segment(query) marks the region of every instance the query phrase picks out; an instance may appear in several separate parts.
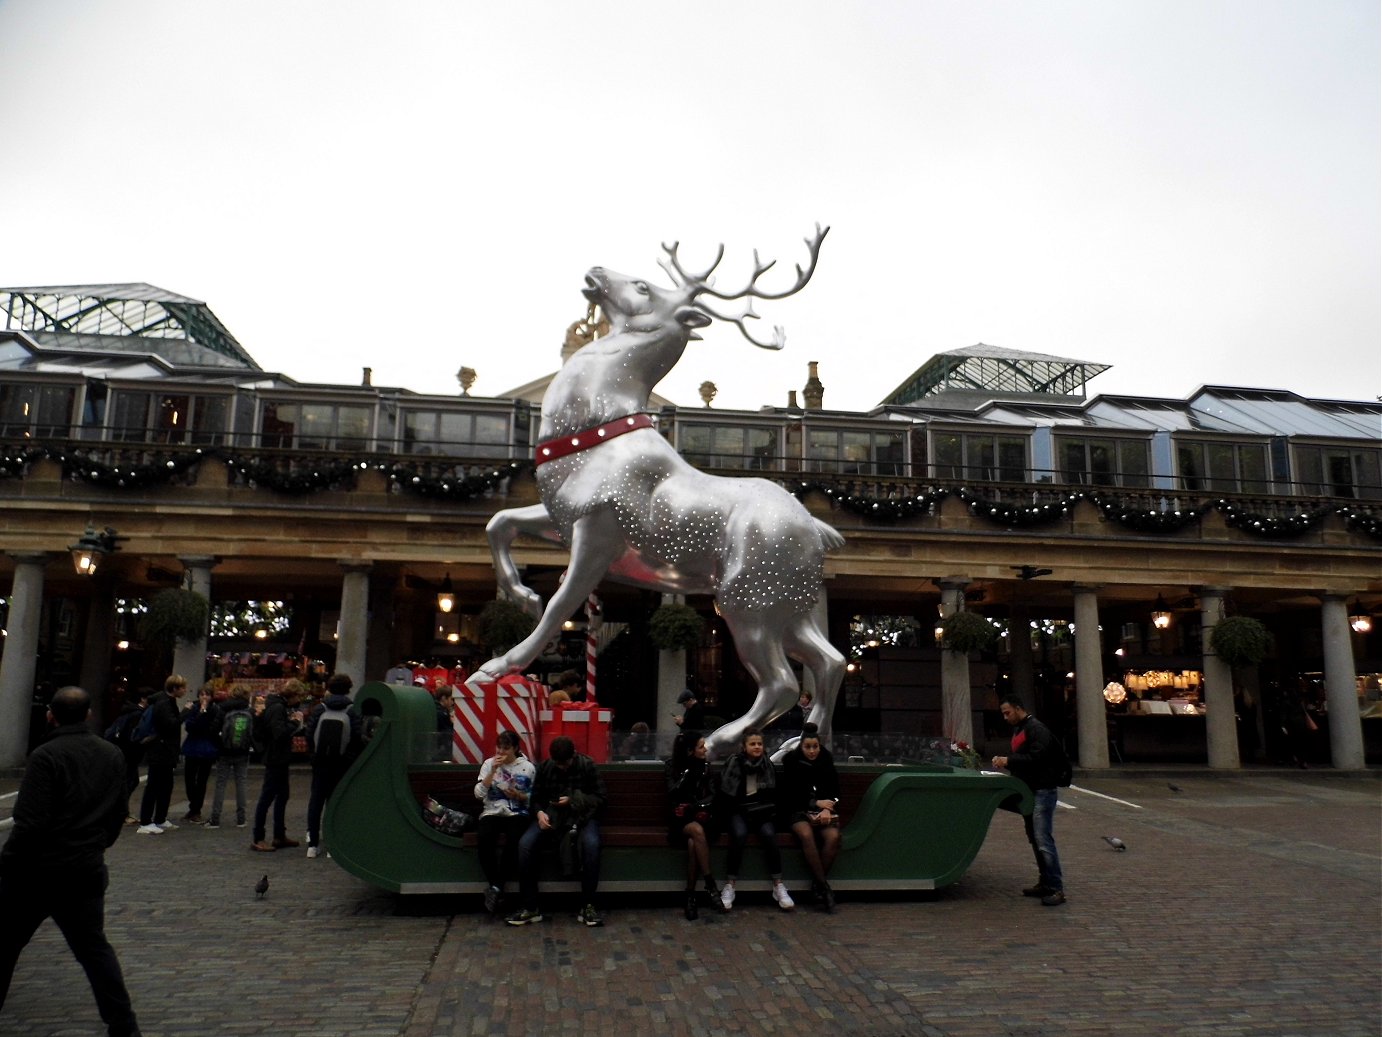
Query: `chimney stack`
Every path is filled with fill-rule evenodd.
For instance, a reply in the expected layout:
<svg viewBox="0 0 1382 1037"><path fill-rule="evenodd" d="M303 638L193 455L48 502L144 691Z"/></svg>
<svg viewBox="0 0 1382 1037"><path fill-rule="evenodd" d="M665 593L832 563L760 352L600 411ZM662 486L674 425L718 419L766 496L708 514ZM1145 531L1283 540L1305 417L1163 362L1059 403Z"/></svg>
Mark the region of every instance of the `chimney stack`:
<svg viewBox="0 0 1382 1037"><path fill-rule="evenodd" d="M372 367L363 367L362 372L362 380L361 385L364 387L368 387L372 385Z"/></svg>
<svg viewBox="0 0 1382 1037"><path fill-rule="evenodd" d="M789 390L787 405L788 409L795 410L801 409L800 408L797 397L797 390Z"/></svg>
<svg viewBox="0 0 1382 1037"><path fill-rule="evenodd" d="M805 409L809 411L822 409L824 387L818 376L818 362L812 360L808 364L809 374L808 379L802 391L805 404Z"/></svg>

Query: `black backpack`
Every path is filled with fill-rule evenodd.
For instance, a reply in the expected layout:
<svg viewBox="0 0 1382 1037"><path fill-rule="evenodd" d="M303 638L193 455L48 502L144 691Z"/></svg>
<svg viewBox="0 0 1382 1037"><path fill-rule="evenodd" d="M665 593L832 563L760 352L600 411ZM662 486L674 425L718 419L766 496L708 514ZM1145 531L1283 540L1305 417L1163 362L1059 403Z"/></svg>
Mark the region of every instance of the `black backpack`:
<svg viewBox="0 0 1382 1037"><path fill-rule="evenodd" d="M253 720L248 709L237 709L227 713L221 728L221 745L224 750L235 753L249 752L253 743Z"/></svg>
<svg viewBox="0 0 1382 1037"><path fill-rule="evenodd" d="M349 714L344 709L333 709L328 707L323 710L318 719L314 733L311 758L315 761L324 761L339 760L345 756L350 745L351 726Z"/></svg>

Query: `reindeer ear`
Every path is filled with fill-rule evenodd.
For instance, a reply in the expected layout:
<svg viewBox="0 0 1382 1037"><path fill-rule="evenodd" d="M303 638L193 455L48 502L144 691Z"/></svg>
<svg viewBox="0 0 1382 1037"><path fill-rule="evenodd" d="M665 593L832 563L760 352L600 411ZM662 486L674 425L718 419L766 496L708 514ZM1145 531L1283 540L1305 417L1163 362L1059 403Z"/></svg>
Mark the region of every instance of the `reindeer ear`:
<svg viewBox="0 0 1382 1037"><path fill-rule="evenodd" d="M692 306L684 306L677 309L673 315L674 319L686 328L702 328L708 326L711 322L711 318L700 310Z"/></svg>

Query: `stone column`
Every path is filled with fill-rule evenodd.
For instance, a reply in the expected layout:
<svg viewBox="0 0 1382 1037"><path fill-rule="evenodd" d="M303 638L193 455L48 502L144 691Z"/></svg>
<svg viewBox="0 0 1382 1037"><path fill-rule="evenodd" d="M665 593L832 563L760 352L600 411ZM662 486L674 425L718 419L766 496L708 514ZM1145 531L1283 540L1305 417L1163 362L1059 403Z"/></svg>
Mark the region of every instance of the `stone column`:
<svg viewBox="0 0 1382 1037"><path fill-rule="evenodd" d="M45 567L51 556L46 553L12 554L16 564L9 600L7 630L3 655L0 659L0 768L21 767L26 759L30 711L35 683L37 655L42 614Z"/></svg>
<svg viewBox="0 0 1382 1037"><path fill-rule="evenodd" d="M1009 646L1008 669L1012 690L1022 697L1024 702L1035 707L1034 661L1031 644L1030 609L1026 602L1011 604L1009 620Z"/></svg>
<svg viewBox="0 0 1382 1037"><path fill-rule="evenodd" d="M974 745L969 659L966 653L943 649L941 653L942 701L942 733L950 739ZM964 590L970 581L960 577L951 577L938 581L941 591L941 616L945 618L962 610L964 606Z"/></svg>
<svg viewBox="0 0 1382 1037"><path fill-rule="evenodd" d="M1200 591L1207 749L1209 767L1221 769L1235 769L1240 768L1231 667L1214 653L1211 644L1213 628L1223 617L1224 588L1202 587Z"/></svg>
<svg viewBox="0 0 1382 1037"><path fill-rule="evenodd" d="M1336 769L1361 770L1365 765L1361 718L1358 705L1355 664L1345 598L1339 595L1327 594L1322 597L1321 620L1322 624L1326 699L1332 764Z"/></svg>
<svg viewBox="0 0 1382 1037"><path fill-rule="evenodd" d="M87 581L91 591L87 606L87 612L78 682L91 695L93 712L98 726L103 728L111 722L107 697L111 656L115 634L115 597L113 582L98 569L98 574Z"/></svg>
<svg viewBox="0 0 1382 1037"><path fill-rule="evenodd" d="M173 673L182 675L188 682L190 696L195 697L206 679L207 632L203 631L202 636L193 641L178 640L175 646L173 660ZM179 557L188 578L187 587L211 602L211 571L219 559L208 556Z"/></svg>
<svg viewBox="0 0 1382 1037"><path fill-rule="evenodd" d="M1074 597L1076 707L1079 763L1084 768L1105 769L1110 766L1106 706L1102 693L1105 682L1103 673L1097 586L1076 585L1072 588Z"/></svg>
<svg viewBox="0 0 1382 1037"><path fill-rule="evenodd" d="M342 590L335 670L351 677L357 689L365 681L366 673L369 591L369 573L371 566L370 562L344 561L339 563L344 571Z"/></svg>

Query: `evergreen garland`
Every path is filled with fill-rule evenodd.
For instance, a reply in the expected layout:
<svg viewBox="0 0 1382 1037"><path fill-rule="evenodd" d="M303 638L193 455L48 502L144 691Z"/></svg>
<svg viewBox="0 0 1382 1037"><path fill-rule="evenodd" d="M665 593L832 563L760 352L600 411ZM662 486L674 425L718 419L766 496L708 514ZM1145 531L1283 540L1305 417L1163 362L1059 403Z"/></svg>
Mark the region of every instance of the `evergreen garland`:
<svg viewBox="0 0 1382 1037"><path fill-rule="evenodd" d="M204 458L224 460L237 483L294 496L355 486L358 474L372 468L388 476L392 493L407 492L446 502L467 502L496 489L503 482L533 468L530 460L502 461L468 475L463 464L448 466L444 475L431 474L437 463L421 465L406 461L350 460L297 455L263 455L218 447L149 450L136 444L73 448L47 447L28 443L0 446L0 479L24 479L33 463L47 459L61 463L65 477L110 489L137 489L167 484L190 473ZM1382 541L1382 509L1353 503L1336 505L1318 501L1302 502L1295 516L1264 515L1223 497L1174 511L1145 506L1146 490L1121 494L1115 491L1052 493L1052 499L1036 504L1014 504L988 498L964 486L953 489L931 485L913 489L899 485L883 495L870 495L820 480L797 480L786 487L799 499L812 491L820 493L836 508L876 521L893 522L929 516L947 496L956 495L974 516L1008 529L1038 528L1066 519L1079 501L1090 500L1105 519L1135 533L1171 536L1218 510L1229 527L1263 539L1292 539L1317 529L1331 514L1340 516L1346 529ZM149 460L108 465L93 455L121 448Z"/></svg>

